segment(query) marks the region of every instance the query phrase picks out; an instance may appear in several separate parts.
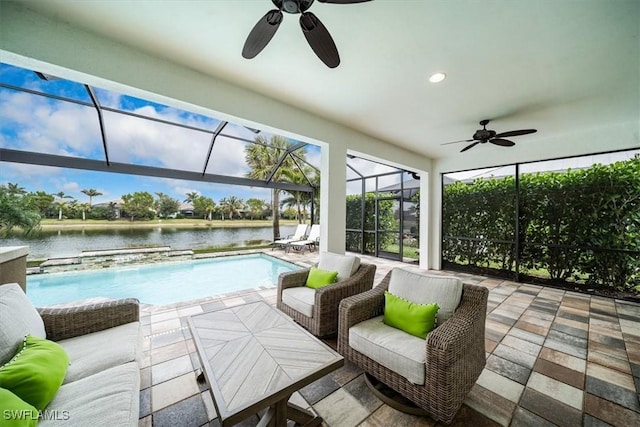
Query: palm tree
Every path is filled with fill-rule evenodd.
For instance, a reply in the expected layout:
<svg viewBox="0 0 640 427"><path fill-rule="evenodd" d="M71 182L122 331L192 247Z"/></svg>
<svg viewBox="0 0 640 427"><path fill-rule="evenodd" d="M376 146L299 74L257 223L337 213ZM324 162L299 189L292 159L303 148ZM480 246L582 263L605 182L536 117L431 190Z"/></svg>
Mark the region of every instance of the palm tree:
<svg viewBox="0 0 640 427"><path fill-rule="evenodd" d="M297 212L297 218L300 223L306 222L306 206L310 205L311 201L311 193L301 191L285 190L285 191L292 196L281 201L281 206L285 205L296 208ZM290 169L283 170L283 177L289 182L301 185L305 185L314 184L315 178L318 174L312 168L307 166L302 171L297 167Z"/></svg>
<svg viewBox="0 0 640 427"><path fill-rule="evenodd" d="M91 211L91 204L83 203L81 203L77 206L81 209L82 213L82 220L85 221L86 221L86 213L87 211Z"/></svg>
<svg viewBox="0 0 640 427"><path fill-rule="evenodd" d="M187 198L183 200L185 201L183 202L193 204L195 201L199 196L198 192L196 191L192 192L186 193Z"/></svg>
<svg viewBox="0 0 640 427"><path fill-rule="evenodd" d="M92 205L92 198L104 194L94 189L83 189L85 190L81 190L81 192L89 197L89 207L93 206Z"/></svg>
<svg viewBox="0 0 640 427"><path fill-rule="evenodd" d="M205 209L207 213L208 219L210 222L213 218L213 213L216 207L215 208L215 204L212 199L205 204Z"/></svg>
<svg viewBox="0 0 640 427"><path fill-rule="evenodd" d="M59 192L54 194L54 196L58 197L59 200L58 200L54 202L56 206L57 206L59 211L58 220L61 221L62 219L62 213L64 208L66 208L67 203L63 200L72 198L72 196L68 195L61 191Z"/></svg>
<svg viewBox="0 0 640 427"><path fill-rule="evenodd" d="M9 194L12 195L22 195L27 193L26 189L18 184L9 182L6 187Z"/></svg>
<svg viewBox="0 0 640 427"><path fill-rule="evenodd" d="M245 207L243 201L235 196L231 196L228 198L224 198L220 201L220 205L223 212L227 212L230 220L232 220L234 213L239 215L239 211Z"/></svg>
<svg viewBox="0 0 640 427"><path fill-rule="evenodd" d="M218 208L220 212L221 216L221 220L225 221L224 220L225 218L225 211L226 211L225 207L227 203L227 199L226 198L222 198L219 202Z"/></svg>
<svg viewBox="0 0 640 427"><path fill-rule="evenodd" d="M294 145L281 136L272 136L268 142L263 135L258 135L255 139L256 144L249 144L245 149L245 159L247 164L252 170L246 175L250 178L265 180L271 173L273 169L287 149ZM280 239L279 228L279 200L280 190L273 188L272 193L273 236L274 241ZM282 180L284 170L293 168L295 166L289 155L275 172L272 178L273 182Z"/></svg>

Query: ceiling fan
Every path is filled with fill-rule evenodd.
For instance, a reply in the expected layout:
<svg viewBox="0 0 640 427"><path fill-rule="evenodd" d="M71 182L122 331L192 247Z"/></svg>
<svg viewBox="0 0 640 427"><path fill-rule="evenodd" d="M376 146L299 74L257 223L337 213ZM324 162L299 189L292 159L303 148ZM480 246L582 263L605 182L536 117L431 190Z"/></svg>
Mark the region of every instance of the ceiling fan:
<svg viewBox="0 0 640 427"><path fill-rule="evenodd" d="M476 131L472 137L472 139L449 142L440 145L445 145L463 142L473 142L461 150L461 152L467 151L478 144L482 143L483 144L488 142L499 146L510 147L516 144L512 141L503 138L530 134L538 131L535 129L527 129L510 131L499 133L497 133L493 130L487 130L486 125L491 121L488 119L480 120L479 124L484 128Z"/></svg>
<svg viewBox="0 0 640 427"><path fill-rule="evenodd" d="M242 53L243 58L251 59L258 55L266 46L274 35L283 19L283 11L292 14L300 14L300 25L304 35L315 54L330 68L334 68L341 64L337 48L331 36L326 28L318 18L308 10L315 0L271 0L277 9L270 10L260 19L249 34L245 42ZM322 3L347 4L366 2L371 0L317 0Z"/></svg>

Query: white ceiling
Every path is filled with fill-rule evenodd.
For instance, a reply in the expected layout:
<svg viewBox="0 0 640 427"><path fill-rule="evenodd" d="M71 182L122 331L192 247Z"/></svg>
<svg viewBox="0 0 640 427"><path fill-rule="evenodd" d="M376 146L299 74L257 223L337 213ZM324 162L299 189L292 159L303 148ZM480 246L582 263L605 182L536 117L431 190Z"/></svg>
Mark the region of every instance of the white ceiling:
<svg viewBox="0 0 640 427"><path fill-rule="evenodd" d="M470 138L481 119L493 119L489 127L499 132L524 128L538 128L538 133L514 138L516 151L539 140L621 122L639 122L640 112L640 3L636 0L535 0L406 0L380 0L348 6L315 2L310 9L332 33L342 60L338 69L328 69L310 49L300 29L297 16L285 14L283 23L269 45L252 61L240 56L245 39L257 20L273 7L271 0L129 1L89 1L45 0L22 2L32 9L134 47L276 99L361 132L430 157L472 156L482 145L462 154L457 153L465 144L440 145L446 142ZM428 83L428 76L437 70L447 73L447 79L439 84Z"/></svg>

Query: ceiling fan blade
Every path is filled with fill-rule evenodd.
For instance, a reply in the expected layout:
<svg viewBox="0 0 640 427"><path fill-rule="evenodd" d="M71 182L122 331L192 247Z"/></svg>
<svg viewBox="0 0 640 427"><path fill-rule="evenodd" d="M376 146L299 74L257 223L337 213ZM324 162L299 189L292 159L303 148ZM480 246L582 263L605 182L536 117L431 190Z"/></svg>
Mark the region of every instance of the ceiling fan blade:
<svg viewBox="0 0 640 427"><path fill-rule="evenodd" d="M256 24L249 34L245 42L242 52L242 56L247 59L251 59L258 55L267 45L274 35L283 19L283 13L279 10L275 9L266 13Z"/></svg>
<svg viewBox="0 0 640 427"><path fill-rule="evenodd" d="M350 4L366 2L370 1L372 0L317 0L321 3L340 4Z"/></svg>
<svg viewBox="0 0 640 427"><path fill-rule="evenodd" d="M463 152L468 150L481 142L482 141L476 141L462 149L460 152Z"/></svg>
<svg viewBox="0 0 640 427"><path fill-rule="evenodd" d="M494 138L489 140L490 143L497 145L506 147L510 147L515 145L515 143L509 140L497 138Z"/></svg>
<svg viewBox="0 0 640 427"><path fill-rule="evenodd" d="M462 140L449 142L440 144L441 145L446 145L458 143L463 142L471 142L475 140L473 139L469 139L467 140Z"/></svg>
<svg viewBox="0 0 640 427"><path fill-rule="evenodd" d="M300 18L300 25L304 35L315 54L330 68L335 68L340 64L340 60L337 48L331 36L326 28L316 16L310 12L304 12Z"/></svg>
<svg viewBox="0 0 640 427"><path fill-rule="evenodd" d="M506 132L500 133L495 135L495 138L510 137L529 134L537 132L537 130L535 129L525 129L523 130L508 131Z"/></svg>

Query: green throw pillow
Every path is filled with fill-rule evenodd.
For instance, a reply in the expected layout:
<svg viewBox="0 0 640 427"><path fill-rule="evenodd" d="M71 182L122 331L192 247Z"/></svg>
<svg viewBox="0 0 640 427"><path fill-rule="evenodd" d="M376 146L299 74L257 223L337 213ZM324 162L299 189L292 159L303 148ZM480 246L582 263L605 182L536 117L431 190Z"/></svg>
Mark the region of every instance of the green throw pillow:
<svg viewBox="0 0 640 427"><path fill-rule="evenodd" d="M439 305L435 303L431 304L416 304L385 291L385 302L383 322L387 325L393 327L420 338L424 338L434 329Z"/></svg>
<svg viewBox="0 0 640 427"><path fill-rule="evenodd" d="M21 399L10 391L0 387L0 426L5 427L33 427L37 425L39 413L34 407Z"/></svg>
<svg viewBox="0 0 640 427"><path fill-rule="evenodd" d="M311 267L306 282L306 286L313 289L316 289L330 285L335 283L338 273L338 272L319 269L316 267Z"/></svg>
<svg viewBox="0 0 640 427"><path fill-rule="evenodd" d="M38 410L43 410L54 397L63 381L69 364L69 358L63 347L52 341L33 336L27 335L17 354L6 364L0 368L0 387L7 389L29 404L34 406Z"/></svg>

